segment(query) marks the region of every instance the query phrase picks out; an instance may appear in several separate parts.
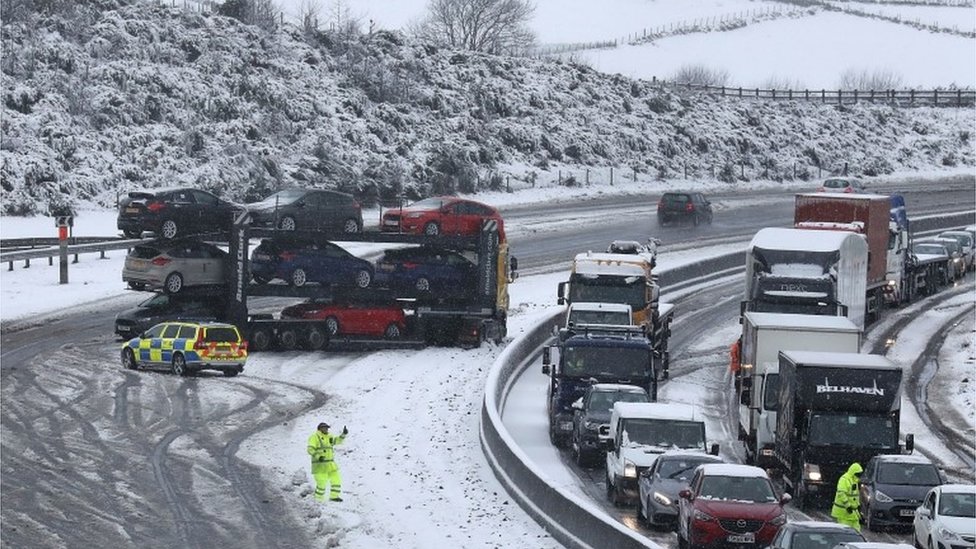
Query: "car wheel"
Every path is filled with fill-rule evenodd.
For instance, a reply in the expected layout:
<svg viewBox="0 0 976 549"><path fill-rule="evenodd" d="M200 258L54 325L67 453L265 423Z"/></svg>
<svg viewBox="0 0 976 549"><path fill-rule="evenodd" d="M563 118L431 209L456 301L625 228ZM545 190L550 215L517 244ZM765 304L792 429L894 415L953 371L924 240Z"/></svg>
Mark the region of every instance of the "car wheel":
<svg viewBox="0 0 976 549"><path fill-rule="evenodd" d="M131 370L137 370L138 366L133 352L130 348L126 348L122 350L121 357L122 364L124 368Z"/></svg>
<svg viewBox="0 0 976 549"><path fill-rule="evenodd" d="M360 231L359 224L355 219L350 218L345 221L343 227L343 232L348 233L357 233Z"/></svg>
<svg viewBox="0 0 976 549"><path fill-rule="evenodd" d="M305 336L305 344L306 348L313 351L322 349L325 346L327 339L325 331L317 326L311 326Z"/></svg>
<svg viewBox="0 0 976 549"><path fill-rule="evenodd" d="M223 375L226 377L236 377L242 371L237 368L229 368L223 370Z"/></svg>
<svg viewBox="0 0 976 549"><path fill-rule="evenodd" d="M174 353L171 364L171 370L173 374L182 377L188 376L188 369L186 364L184 355L181 353Z"/></svg>
<svg viewBox="0 0 976 549"><path fill-rule="evenodd" d="M339 332L339 323L336 317L331 316L325 319L325 326L330 336L335 337Z"/></svg>
<svg viewBox="0 0 976 549"><path fill-rule="evenodd" d="M424 234L430 236L436 236L440 234L440 228L438 224L434 222L428 222L424 227Z"/></svg>
<svg viewBox="0 0 976 549"><path fill-rule="evenodd" d="M141 231L135 230L124 230L123 233L124 236L131 239L136 239L141 237Z"/></svg>
<svg viewBox="0 0 976 549"><path fill-rule="evenodd" d="M287 231L292 231L296 230L296 221L294 217L288 216L283 216L279 221L279 229Z"/></svg>
<svg viewBox="0 0 976 549"><path fill-rule="evenodd" d="M687 540L681 535L679 530L677 535L678 541L678 548L681 549L687 549L689 548L689 544Z"/></svg>
<svg viewBox="0 0 976 549"><path fill-rule="evenodd" d="M872 519L872 515L870 506L868 506L863 515L861 515L865 517L865 526L868 531L875 532L879 530L879 528L875 521Z"/></svg>
<svg viewBox="0 0 976 549"><path fill-rule="evenodd" d="M368 269L360 269L356 274L355 279L355 283L358 288L367 288L372 280L372 276Z"/></svg>
<svg viewBox="0 0 976 549"><path fill-rule="evenodd" d="M415 286L418 291L425 292L430 290L430 283L429 279L425 278L420 278L416 280Z"/></svg>
<svg viewBox="0 0 976 549"><path fill-rule="evenodd" d="M175 272L168 275L163 283L167 294L177 294L183 289L184 281L182 276L179 272Z"/></svg>
<svg viewBox="0 0 976 549"><path fill-rule="evenodd" d="M399 325L395 323L390 323L386 328L384 332L384 336L386 339L395 340L401 338L401 331Z"/></svg>
<svg viewBox="0 0 976 549"><path fill-rule="evenodd" d="M258 284L264 284L268 283L270 279L267 277L260 275L253 275L252 273L252 278L255 283Z"/></svg>
<svg viewBox="0 0 976 549"><path fill-rule="evenodd" d="M162 222L160 226L160 235L165 239L171 239L175 238L178 234L178 228L177 223L173 220L169 219Z"/></svg>
<svg viewBox="0 0 976 549"><path fill-rule="evenodd" d="M300 287L304 286L307 282L307 276L305 270L300 268L296 268L292 273L290 277L291 282L294 287Z"/></svg>
<svg viewBox="0 0 976 549"><path fill-rule="evenodd" d="M649 523L645 514L645 507L643 503L643 497L638 496L636 507L636 517L639 524L646 525Z"/></svg>
<svg viewBox="0 0 976 549"><path fill-rule="evenodd" d="M297 335L294 329L290 328L285 328L279 334L279 345L284 350L293 350L297 347L298 341Z"/></svg>
<svg viewBox="0 0 976 549"><path fill-rule="evenodd" d="M917 533L916 533L913 528L912 538L913 546L917 549L924 549L920 543L919 542L917 537Z"/></svg>

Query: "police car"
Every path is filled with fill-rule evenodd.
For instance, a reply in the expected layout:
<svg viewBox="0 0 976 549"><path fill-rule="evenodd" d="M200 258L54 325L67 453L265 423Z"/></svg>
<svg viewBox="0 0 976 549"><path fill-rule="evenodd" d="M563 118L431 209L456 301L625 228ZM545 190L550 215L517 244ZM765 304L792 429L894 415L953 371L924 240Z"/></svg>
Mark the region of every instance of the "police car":
<svg viewBox="0 0 976 549"><path fill-rule="evenodd" d="M232 377L242 372L247 358L247 344L236 327L230 324L210 322L164 322L154 326L139 336L126 342L121 351L121 362L126 369L153 368L168 368L176 375L185 376L199 370L209 369L222 371L225 376Z"/></svg>

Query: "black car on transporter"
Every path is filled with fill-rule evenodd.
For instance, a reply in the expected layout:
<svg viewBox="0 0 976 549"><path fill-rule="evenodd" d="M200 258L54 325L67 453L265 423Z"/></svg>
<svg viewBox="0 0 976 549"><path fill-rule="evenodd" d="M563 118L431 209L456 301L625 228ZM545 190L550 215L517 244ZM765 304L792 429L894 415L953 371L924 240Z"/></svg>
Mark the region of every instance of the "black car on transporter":
<svg viewBox="0 0 976 549"><path fill-rule="evenodd" d="M229 230L233 219L232 214L240 207L209 192L197 189L182 187L132 191L120 200L117 227L127 238L138 238L146 231L154 232L157 237L171 239L192 234Z"/></svg>

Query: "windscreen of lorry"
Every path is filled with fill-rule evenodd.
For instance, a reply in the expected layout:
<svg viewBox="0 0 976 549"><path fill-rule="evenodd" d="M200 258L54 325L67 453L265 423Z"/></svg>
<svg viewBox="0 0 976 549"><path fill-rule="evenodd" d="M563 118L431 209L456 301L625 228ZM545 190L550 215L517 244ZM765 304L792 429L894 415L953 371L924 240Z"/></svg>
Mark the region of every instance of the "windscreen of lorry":
<svg viewBox="0 0 976 549"><path fill-rule="evenodd" d="M568 347L563 350L562 374L566 376L587 378L592 377L602 381L623 381L627 380L634 382L650 377L650 349L638 347L631 348L587 347Z"/></svg>
<svg viewBox="0 0 976 549"><path fill-rule="evenodd" d="M631 319L629 313L618 311L600 311L574 310L570 313L569 322L574 325L587 324L622 325L631 325Z"/></svg>
<svg viewBox="0 0 976 549"><path fill-rule="evenodd" d="M646 278L637 276L626 277L614 276L605 276L573 275L569 298L570 302L592 302L615 303L630 305L633 310L640 310L645 308L646 302Z"/></svg>
<svg viewBox="0 0 976 549"><path fill-rule="evenodd" d="M676 448L683 449L705 450L705 431L704 424L700 422L659 419L630 418L624 421L621 439L621 446L631 447L648 446L659 448L663 450Z"/></svg>
<svg viewBox="0 0 976 549"><path fill-rule="evenodd" d="M882 484L903 485L935 486L942 483L937 470L934 465L922 463L881 463L878 470L877 481Z"/></svg>
<svg viewBox="0 0 976 549"><path fill-rule="evenodd" d="M768 411L778 411L779 405L779 389L780 385L779 374L768 374L766 377L763 399L763 408Z"/></svg>
<svg viewBox="0 0 976 549"><path fill-rule="evenodd" d="M840 445L858 447L893 448L897 446L897 426L891 416L869 415L859 415L855 413L841 413L815 413L811 415L809 433L809 445L814 446L821 446Z"/></svg>

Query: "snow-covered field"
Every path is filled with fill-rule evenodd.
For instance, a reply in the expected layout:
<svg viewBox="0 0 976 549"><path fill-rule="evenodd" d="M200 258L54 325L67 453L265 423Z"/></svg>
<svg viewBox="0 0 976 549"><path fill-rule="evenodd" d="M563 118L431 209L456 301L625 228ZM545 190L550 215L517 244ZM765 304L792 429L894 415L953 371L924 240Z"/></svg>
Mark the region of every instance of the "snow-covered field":
<svg viewBox="0 0 976 549"><path fill-rule="evenodd" d="M648 79L655 77L667 79L681 66L699 64L730 73L730 86L765 87L772 79L811 89L836 89L845 70L888 71L901 77L903 87L926 88L953 86L976 87L976 42L972 38L917 29L905 24L817 9L813 14L753 23L735 30L669 37L650 44L577 52L568 57L601 71ZM772 10L784 13L806 13L796 7L776 2L744 0L634 0L538 0L531 26L542 45L618 40L660 27L689 25L711 19ZM841 6L890 17L964 31L976 30L976 8L842 2ZM400 28L425 15L427 0L343 0L353 16L361 19L366 29L371 19L379 27ZM280 3L287 14L298 13L302 0L284 0ZM322 21L327 20L333 2L324 2Z"/></svg>

